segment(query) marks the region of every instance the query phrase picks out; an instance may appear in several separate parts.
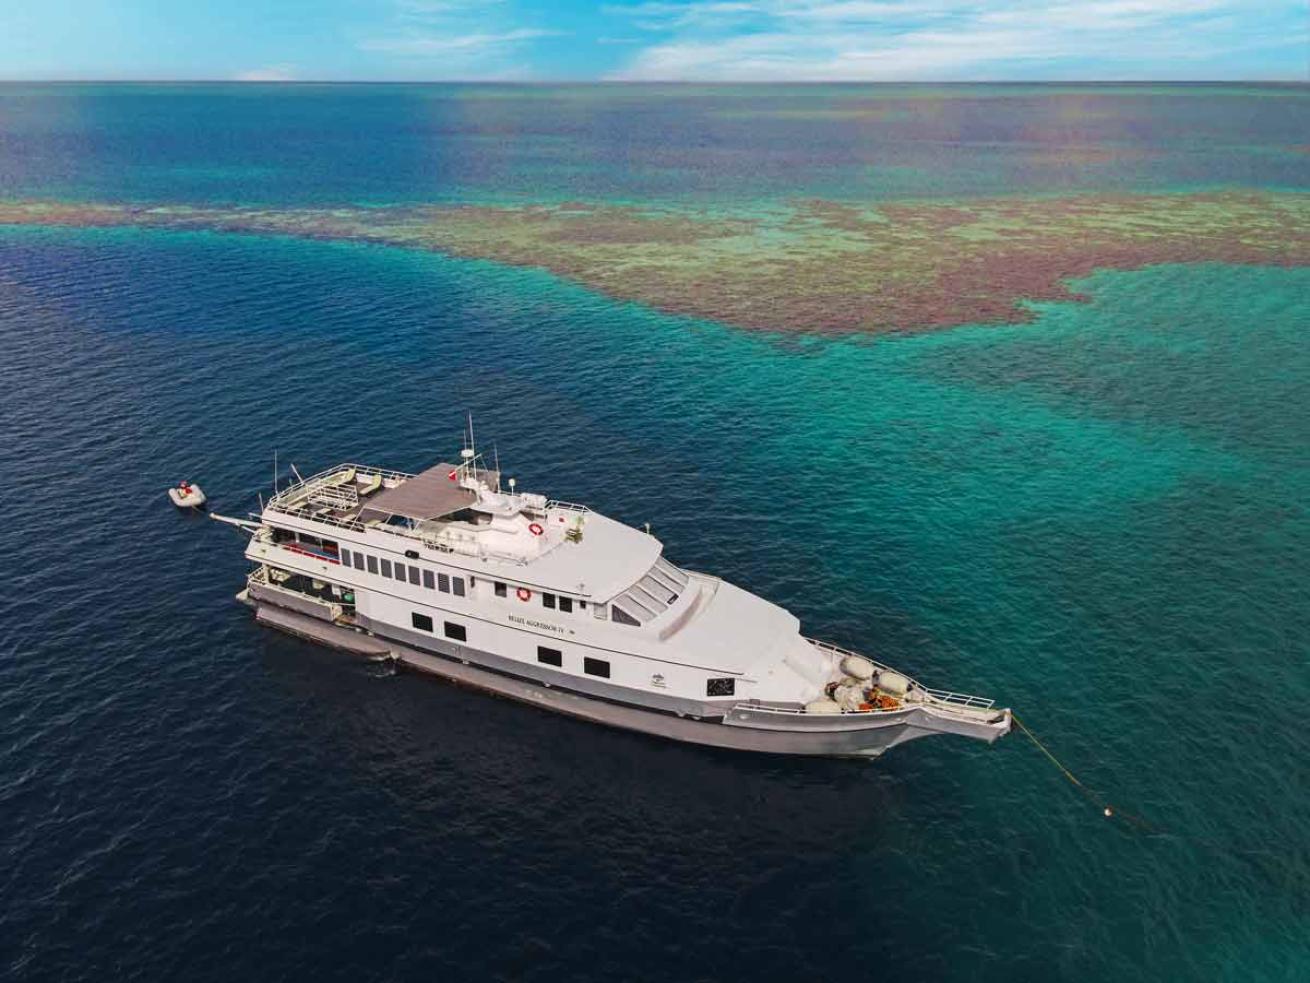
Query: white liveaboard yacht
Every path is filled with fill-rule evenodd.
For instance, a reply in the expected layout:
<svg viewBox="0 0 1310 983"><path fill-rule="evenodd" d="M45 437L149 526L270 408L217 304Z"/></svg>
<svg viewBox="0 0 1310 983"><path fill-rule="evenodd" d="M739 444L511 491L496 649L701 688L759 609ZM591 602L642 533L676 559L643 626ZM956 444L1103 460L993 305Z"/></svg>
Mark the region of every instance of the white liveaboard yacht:
<svg viewBox="0 0 1310 983"><path fill-rule="evenodd" d="M659 539L578 505L518 491L468 447L457 463L441 463L416 475L356 464L341 464L278 491L254 521L215 517L251 532L246 555L255 565L239 598L253 607L260 623L361 655L380 658L579 718L693 743L773 753L870 758L917 737L945 733L993 741L1009 732L1012 714L985 699L929 688L869 658L802 636L798 620L782 608L714 576L682 569L665 557Z"/></svg>

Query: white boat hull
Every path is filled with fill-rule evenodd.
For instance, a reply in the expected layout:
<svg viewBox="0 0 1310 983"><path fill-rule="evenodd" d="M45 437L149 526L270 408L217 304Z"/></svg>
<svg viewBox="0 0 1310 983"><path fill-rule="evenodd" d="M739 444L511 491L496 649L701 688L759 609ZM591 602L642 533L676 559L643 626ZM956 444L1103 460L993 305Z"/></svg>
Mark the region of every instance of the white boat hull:
<svg viewBox="0 0 1310 983"><path fill-rule="evenodd" d="M715 717L694 717L595 697L544 682L496 671L481 663L495 659L477 650L440 639L431 643L441 651L429 651L246 596L241 597L256 608L259 623L367 658L389 658L401 665L468 686L597 723L694 744L775 754L873 759L892 747L920 737L946 733L993 742L1010 730L1009 710L963 712L916 706L889 713L824 715L785 713L740 704Z"/></svg>

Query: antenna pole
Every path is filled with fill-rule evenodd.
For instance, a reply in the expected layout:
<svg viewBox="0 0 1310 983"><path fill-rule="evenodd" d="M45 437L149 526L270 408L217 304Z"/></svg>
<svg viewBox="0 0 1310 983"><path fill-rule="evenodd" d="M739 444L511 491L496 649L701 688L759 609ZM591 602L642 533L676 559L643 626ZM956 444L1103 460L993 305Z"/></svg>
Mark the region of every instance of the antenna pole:
<svg viewBox="0 0 1310 983"><path fill-rule="evenodd" d="M273 483L275 496L278 493L278 453L275 447L273 462Z"/></svg>
<svg viewBox="0 0 1310 983"><path fill-rule="evenodd" d="M500 467L498 453L498 444L493 441L493 450L494 464L497 480L497 492L500 492Z"/></svg>

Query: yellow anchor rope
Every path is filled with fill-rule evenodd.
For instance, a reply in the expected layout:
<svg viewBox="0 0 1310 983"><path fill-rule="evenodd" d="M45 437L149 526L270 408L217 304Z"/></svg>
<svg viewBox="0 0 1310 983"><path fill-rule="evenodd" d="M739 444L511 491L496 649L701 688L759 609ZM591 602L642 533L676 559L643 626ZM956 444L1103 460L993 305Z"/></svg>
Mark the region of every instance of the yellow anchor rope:
<svg viewBox="0 0 1310 983"><path fill-rule="evenodd" d="M1011 712L1012 720L1029 739L1084 796L1101 810L1104 816L1109 819L1117 816L1135 825L1140 829L1148 832L1152 830L1152 826L1139 816L1115 808L1082 783L1032 732L1017 715Z"/></svg>

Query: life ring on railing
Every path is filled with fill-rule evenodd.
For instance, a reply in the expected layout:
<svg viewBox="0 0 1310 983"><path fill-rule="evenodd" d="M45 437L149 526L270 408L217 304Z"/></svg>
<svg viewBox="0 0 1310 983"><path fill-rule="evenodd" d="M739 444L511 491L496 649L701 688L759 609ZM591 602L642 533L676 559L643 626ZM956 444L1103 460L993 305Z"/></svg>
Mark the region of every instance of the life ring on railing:
<svg viewBox="0 0 1310 983"><path fill-rule="evenodd" d="M530 600L532 596L532 591L525 587L520 587L516 589L516 595L520 601L524 601L525 602Z"/></svg>
<svg viewBox="0 0 1310 983"><path fill-rule="evenodd" d="M535 536L541 536L544 532L544 528L539 523L533 522L528 527L530 533Z"/></svg>

